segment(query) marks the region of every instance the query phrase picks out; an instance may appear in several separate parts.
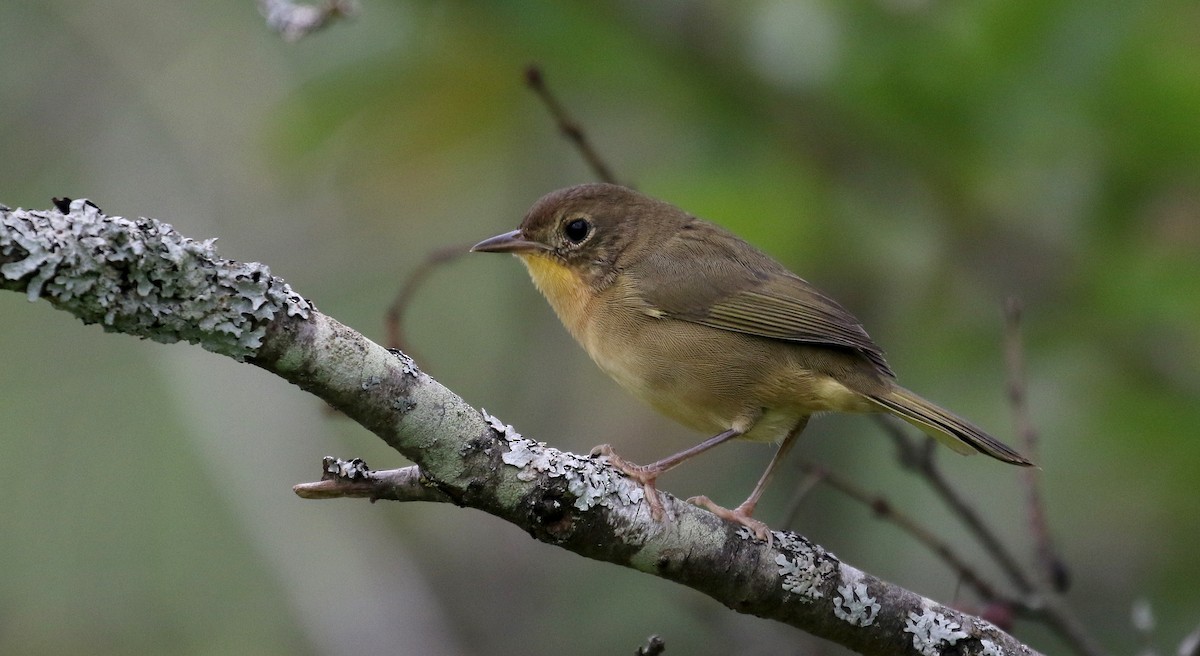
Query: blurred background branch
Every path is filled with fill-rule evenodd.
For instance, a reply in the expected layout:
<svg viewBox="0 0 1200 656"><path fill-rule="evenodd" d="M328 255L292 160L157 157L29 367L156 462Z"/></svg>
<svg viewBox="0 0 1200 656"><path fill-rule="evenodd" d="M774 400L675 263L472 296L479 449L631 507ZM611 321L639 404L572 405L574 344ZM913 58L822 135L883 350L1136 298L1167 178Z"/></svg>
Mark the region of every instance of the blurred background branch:
<svg viewBox="0 0 1200 656"><path fill-rule="evenodd" d="M259 9L266 20L269 28L277 32L287 41L295 41L326 27L337 20L352 16L359 10L356 0L326 0L322 5L303 4L287 0L258 0Z"/></svg>

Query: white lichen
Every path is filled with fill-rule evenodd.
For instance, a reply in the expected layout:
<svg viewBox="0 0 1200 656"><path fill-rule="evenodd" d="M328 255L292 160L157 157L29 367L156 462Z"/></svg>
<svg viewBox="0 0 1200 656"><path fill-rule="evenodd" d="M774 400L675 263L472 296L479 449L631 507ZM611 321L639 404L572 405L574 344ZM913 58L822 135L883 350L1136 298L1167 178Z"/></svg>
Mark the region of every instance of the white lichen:
<svg viewBox="0 0 1200 656"><path fill-rule="evenodd" d="M515 440L523 438L515 429L512 425L506 424L502 421L489 413L485 409L481 409L482 415L487 425L503 437L509 440Z"/></svg>
<svg viewBox="0 0 1200 656"><path fill-rule="evenodd" d="M848 581L836 588L840 596L835 597L833 611L836 617L853 625L865 627L871 625L877 617L882 606L874 598L870 596L867 584L858 580L856 575L853 580Z"/></svg>
<svg viewBox="0 0 1200 656"><path fill-rule="evenodd" d="M905 625L904 631L913 635L912 642L914 649L924 656L938 656L941 652L943 647L954 645L957 641L968 637L967 633L961 630L960 624L941 613L929 608L923 608L921 613L909 612Z"/></svg>
<svg viewBox="0 0 1200 656"><path fill-rule="evenodd" d="M397 349L388 349L400 361L401 371L402 374L416 377L421 373L414 360L407 354Z"/></svg>
<svg viewBox="0 0 1200 656"><path fill-rule="evenodd" d="M775 561L779 568L778 572L782 577L781 587L786 591L800 596L802 602L807 603L824 597L820 585L835 571L835 563L832 558L819 551L794 533L788 532L776 531L772 534L781 553L777 555Z"/></svg>
<svg viewBox="0 0 1200 656"><path fill-rule="evenodd" d="M505 464L520 468L517 478L523 481L531 481L542 475L554 478L564 478L569 492L577 498L573 505L580 510L587 510L597 505L610 508L638 504L644 499L642 487L630 484L613 468L604 466L597 460L581 457L549 447L545 443L537 442L524 438L511 426L484 411L482 415L490 427L505 438L510 449L501 456Z"/></svg>
<svg viewBox="0 0 1200 656"><path fill-rule="evenodd" d="M131 334L161 342L187 341L240 360L252 356L260 346L268 324L279 315L307 317L313 307L261 264L235 262L218 258L213 239L200 242L184 237L167 224L144 218L135 220L108 216L87 200L71 201L68 212L49 211L0 210L0 258L20 258L0 266L0 276L11 281L22 280L29 300L44 298L88 323L100 323L106 331Z"/></svg>
<svg viewBox="0 0 1200 656"><path fill-rule="evenodd" d="M988 639L981 639L980 641L981 647L980 656L1004 656L1004 652L992 641Z"/></svg>
<svg viewBox="0 0 1200 656"><path fill-rule="evenodd" d="M338 479L355 480L369 478L373 473L365 461L360 458L355 458L348 460L327 456L323 458L323 471L328 475Z"/></svg>
<svg viewBox="0 0 1200 656"><path fill-rule="evenodd" d="M792 531L772 531L776 546L782 551L803 552L810 552L820 555L826 555L833 558L832 554L815 545L799 534ZM753 532L749 531L745 526L738 530L745 530L748 536L753 536Z"/></svg>

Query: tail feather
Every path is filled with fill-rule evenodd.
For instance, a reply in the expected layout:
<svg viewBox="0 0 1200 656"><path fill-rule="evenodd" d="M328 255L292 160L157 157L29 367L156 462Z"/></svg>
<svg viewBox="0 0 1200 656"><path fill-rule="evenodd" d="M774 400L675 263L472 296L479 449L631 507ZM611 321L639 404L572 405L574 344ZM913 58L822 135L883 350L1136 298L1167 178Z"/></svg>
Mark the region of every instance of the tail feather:
<svg viewBox="0 0 1200 656"><path fill-rule="evenodd" d="M960 454L972 454L977 451L1002 461L1021 466L1033 466L1032 462L1014 450L969 422L903 388L896 387L888 392L867 397L882 408L927 433Z"/></svg>

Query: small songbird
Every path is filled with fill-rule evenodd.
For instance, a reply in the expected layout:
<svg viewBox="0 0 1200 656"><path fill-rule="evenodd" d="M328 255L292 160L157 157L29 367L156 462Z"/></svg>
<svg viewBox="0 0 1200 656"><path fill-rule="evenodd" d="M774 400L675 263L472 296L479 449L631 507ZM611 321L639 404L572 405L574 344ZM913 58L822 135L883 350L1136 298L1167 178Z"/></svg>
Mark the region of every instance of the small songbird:
<svg viewBox="0 0 1200 656"><path fill-rule="evenodd" d="M658 476L688 459L733 438L780 443L778 451L745 502L730 511L701 496L688 500L751 529L759 539L771 540L767 526L751 516L770 478L813 414L821 412L888 412L910 423L962 454L981 452L1007 463L1026 466L1033 463L979 428L898 385L884 355L851 313L775 260L723 228L697 218L672 205L614 184L585 184L552 192L534 203L518 229L479 242L472 251L510 253L518 256L564 325L600 367L628 391L682 424L713 435L702 443L648 465L637 465L620 458L608 444L593 450L643 486L654 518L661 520L663 509L655 487Z"/></svg>

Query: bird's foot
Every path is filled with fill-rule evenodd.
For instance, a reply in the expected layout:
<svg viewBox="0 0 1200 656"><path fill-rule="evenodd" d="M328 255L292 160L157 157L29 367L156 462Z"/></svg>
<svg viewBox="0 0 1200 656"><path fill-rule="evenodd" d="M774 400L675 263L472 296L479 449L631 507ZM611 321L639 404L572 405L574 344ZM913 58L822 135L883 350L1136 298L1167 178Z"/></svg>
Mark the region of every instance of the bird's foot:
<svg viewBox="0 0 1200 656"><path fill-rule="evenodd" d="M743 504L732 510L718 505L706 496L701 495L687 499L689 503L705 508L722 519L742 525L751 531L757 539L765 541L769 547L773 544L773 536L771 530L765 523L751 517L755 505Z"/></svg>
<svg viewBox="0 0 1200 656"><path fill-rule="evenodd" d="M608 463L642 486L646 500L650 507L652 520L662 521L665 513L663 505L656 487L656 479L661 472L655 469L630 462L617 454L610 444L603 444L593 448L589 455L594 458L601 457L606 458Z"/></svg>

